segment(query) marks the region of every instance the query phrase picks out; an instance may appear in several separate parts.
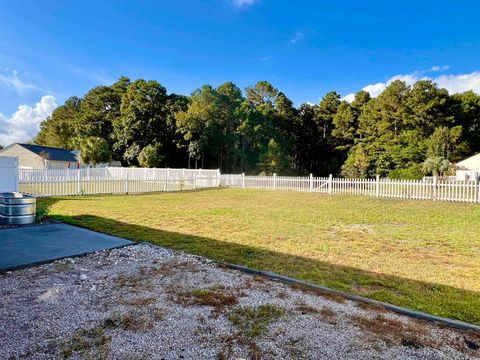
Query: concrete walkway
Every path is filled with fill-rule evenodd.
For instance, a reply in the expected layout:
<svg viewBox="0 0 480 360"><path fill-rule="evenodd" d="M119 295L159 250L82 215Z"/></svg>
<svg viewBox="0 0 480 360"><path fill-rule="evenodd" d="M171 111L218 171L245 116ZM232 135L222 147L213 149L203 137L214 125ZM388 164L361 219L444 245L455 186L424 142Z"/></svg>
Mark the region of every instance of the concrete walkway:
<svg viewBox="0 0 480 360"><path fill-rule="evenodd" d="M0 271L5 271L48 262L65 257L77 256L101 250L115 248L133 244L133 242L120 238L65 224L51 224L5 229L0 229Z"/></svg>

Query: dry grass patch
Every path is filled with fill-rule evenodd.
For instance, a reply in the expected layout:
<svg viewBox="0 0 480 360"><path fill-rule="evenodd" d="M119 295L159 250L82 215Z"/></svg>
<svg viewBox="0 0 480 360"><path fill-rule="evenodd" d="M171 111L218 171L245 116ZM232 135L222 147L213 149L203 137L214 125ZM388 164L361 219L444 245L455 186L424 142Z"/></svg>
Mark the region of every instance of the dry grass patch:
<svg viewBox="0 0 480 360"><path fill-rule="evenodd" d="M374 304L366 302L360 301L355 303L355 304L357 307L366 311L381 313L384 313L389 311L383 306L379 304Z"/></svg>
<svg viewBox="0 0 480 360"><path fill-rule="evenodd" d="M378 315L372 318L357 316L352 317L351 322L372 336L371 341L379 340L384 341L387 345L404 346L418 349L424 347L439 349L448 346L465 353L475 356L480 356L480 334L473 332L465 332L457 331L454 336L442 334L438 334L432 335L431 330L440 330L444 327L427 322L416 320L410 320L405 323L401 321L387 318L382 315ZM450 335L452 331L450 328Z"/></svg>
<svg viewBox="0 0 480 360"><path fill-rule="evenodd" d="M103 327L101 326L89 329L78 329L61 347L59 357L62 359L68 359L74 356L79 356L84 359L98 360L107 358L111 350L110 345L111 341L111 337L106 335Z"/></svg>
<svg viewBox="0 0 480 360"><path fill-rule="evenodd" d="M171 295L173 301L184 306L203 306L212 307L214 310L214 314L220 314L224 309L226 307L235 306L238 302L238 298L239 294L234 294L233 290L225 287L217 285L209 288L204 288L189 290L186 291L175 286L171 286L167 290Z"/></svg>
<svg viewBox="0 0 480 360"><path fill-rule="evenodd" d="M268 331L268 326L280 317L285 313L285 310L270 304L254 307L243 307L235 309L228 317L237 330L239 335L249 338L255 337L264 334Z"/></svg>
<svg viewBox="0 0 480 360"><path fill-rule="evenodd" d="M139 313L131 312L122 313L118 312L113 312L110 317L104 320L104 327L112 329L119 328L128 331L145 331L153 327L153 322L151 317Z"/></svg>
<svg viewBox="0 0 480 360"><path fill-rule="evenodd" d="M406 324L401 321L387 318L382 315L378 315L372 318L357 316L351 317L351 322L368 334L369 341L375 342L379 340L384 342L388 346L404 346L416 349L424 347L439 348L445 345L445 339L434 339L430 334L427 329L422 323L411 321Z"/></svg>
<svg viewBox="0 0 480 360"><path fill-rule="evenodd" d="M141 297L139 298L127 299L123 299L119 300L119 304L132 306L135 307L142 307L147 306L153 304L157 301L157 299L153 297Z"/></svg>
<svg viewBox="0 0 480 360"><path fill-rule="evenodd" d="M330 300L339 303L345 303L346 299L342 296L338 294L311 287L299 284L293 284L292 287L306 293L318 296L320 296L328 300Z"/></svg>

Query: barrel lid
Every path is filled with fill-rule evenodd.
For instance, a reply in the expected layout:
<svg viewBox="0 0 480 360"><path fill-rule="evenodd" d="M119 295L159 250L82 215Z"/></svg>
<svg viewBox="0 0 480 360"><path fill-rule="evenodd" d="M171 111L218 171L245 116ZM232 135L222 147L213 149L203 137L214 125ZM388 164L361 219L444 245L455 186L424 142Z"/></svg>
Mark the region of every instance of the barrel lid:
<svg viewBox="0 0 480 360"><path fill-rule="evenodd" d="M0 192L0 197L7 198L23 198L23 194L19 192L2 192L1 194Z"/></svg>

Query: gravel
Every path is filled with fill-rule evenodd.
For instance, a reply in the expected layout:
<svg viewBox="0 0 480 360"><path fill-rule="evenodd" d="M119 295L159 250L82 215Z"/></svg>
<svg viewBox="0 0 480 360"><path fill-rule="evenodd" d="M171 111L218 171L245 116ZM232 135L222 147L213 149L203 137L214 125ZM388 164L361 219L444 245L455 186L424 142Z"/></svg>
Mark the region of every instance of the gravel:
<svg viewBox="0 0 480 360"><path fill-rule="evenodd" d="M340 359L354 358L369 359L480 359L480 335L462 332L401 316L377 307L368 306L312 291L275 282L228 269L202 258L153 246L141 244L92 254L79 258L65 259L44 265L0 274L0 359L56 359L60 358L85 359Z"/></svg>

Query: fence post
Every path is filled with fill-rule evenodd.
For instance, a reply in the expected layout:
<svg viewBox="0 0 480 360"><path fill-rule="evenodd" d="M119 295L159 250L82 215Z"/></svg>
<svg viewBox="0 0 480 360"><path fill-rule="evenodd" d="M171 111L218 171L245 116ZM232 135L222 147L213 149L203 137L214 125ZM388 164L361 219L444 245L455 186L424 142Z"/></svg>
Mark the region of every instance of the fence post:
<svg viewBox="0 0 480 360"><path fill-rule="evenodd" d="M245 173L242 173L242 188L245 188Z"/></svg>
<svg viewBox="0 0 480 360"><path fill-rule="evenodd" d="M165 180L164 191L166 192L168 189L169 173L169 171L168 168L165 176Z"/></svg>
<svg viewBox="0 0 480 360"><path fill-rule="evenodd" d="M432 184L433 188L432 195L432 200L435 200L437 196L437 176L434 176L433 178L433 182Z"/></svg>
<svg viewBox="0 0 480 360"><path fill-rule="evenodd" d="M14 160L15 165L15 169L14 184L14 191L17 192L19 191L19 184L21 176L20 177L19 170L19 162L18 157L15 157L15 162Z"/></svg>
<svg viewBox="0 0 480 360"><path fill-rule="evenodd" d="M221 174L220 169L217 169L217 179L216 186L219 187L221 186Z"/></svg>
<svg viewBox="0 0 480 360"><path fill-rule="evenodd" d="M310 192L313 192L313 175L314 174L310 173L309 189Z"/></svg>
<svg viewBox="0 0 480 360"><path fill-rule="evenodd" d="M77 168L77 194L81 194L81 179L80 168Z"/></svg>
<svg viewBox="0 0 480 360"><path fill-rule="evenodd" d="M477 182L477 202L480 203L480 182L478 179Z"/></svg>
<svg viewBox="0 0 480 360"><path fill-rule="evenodd" d="M196 180L197 174L194 173L193 176L193 189L196 189Z"/></svg>
<svg viewBox="0 0 480 360"><path fill-rule="evenodd" d="M376 197L379 197L380 195L380 175L377 174L376 177Z"/></svg>
<svg viewBox="0 0 480 360"><path fill-rule="evenodd" d="M329 175L328 186L328 193L331 194L332 194L332 192L333 186L332 188L333 182L333 175L331 174Z"/></svg>
<svg viewBox="0 0 480 360"><path fill-rule="evenodd" d="M273 175L273 190L276 190L276 179L277 175L275 172Z"/></svg>

